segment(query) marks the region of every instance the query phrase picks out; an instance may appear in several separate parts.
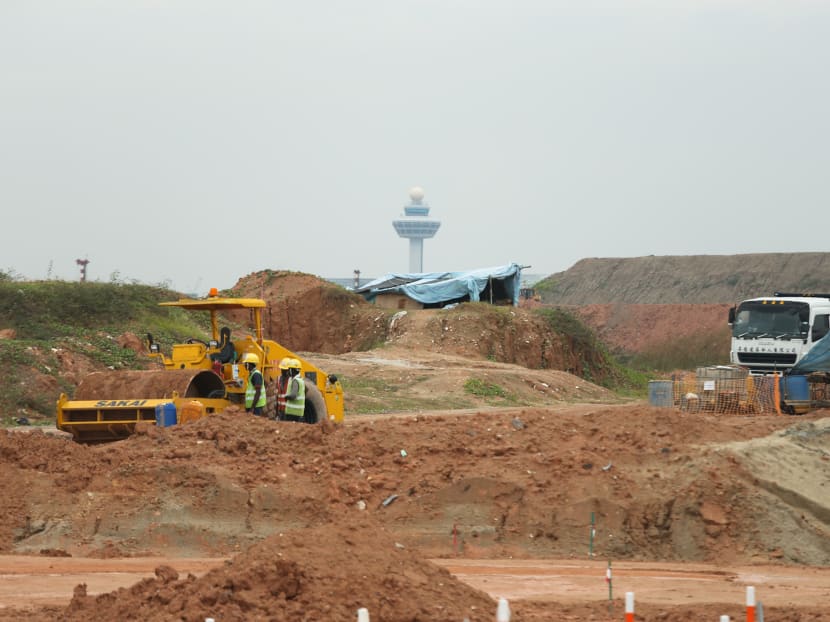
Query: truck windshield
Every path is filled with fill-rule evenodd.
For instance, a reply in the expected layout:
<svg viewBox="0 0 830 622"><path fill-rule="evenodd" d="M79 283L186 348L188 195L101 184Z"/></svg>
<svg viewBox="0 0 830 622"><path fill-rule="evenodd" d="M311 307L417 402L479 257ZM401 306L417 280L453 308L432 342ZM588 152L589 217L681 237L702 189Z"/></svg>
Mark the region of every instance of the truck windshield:
<svg viewBox="0 0 830 622"><path fill-rule="evenodd" d="M809 326L809 305L803 302L781 301L750 301L739 304L732 329L733 337L747 339L758 338L791 339L807 337Z"/></svg>

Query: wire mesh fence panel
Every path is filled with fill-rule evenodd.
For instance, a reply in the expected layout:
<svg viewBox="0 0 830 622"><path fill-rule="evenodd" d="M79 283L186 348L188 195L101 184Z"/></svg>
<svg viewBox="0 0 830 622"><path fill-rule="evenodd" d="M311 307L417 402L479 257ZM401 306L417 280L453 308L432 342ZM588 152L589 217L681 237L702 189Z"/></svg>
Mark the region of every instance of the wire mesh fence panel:
<svg viewBox="0 0 830 622"><path fill-rule="evenodd" d="M773 414L778 412L779 392L776 376L752 376L739 368L700 368L695 372L676 374L672 377L672 387L673 405L684 412L697 413L752 415L759 414Z"/></svg>

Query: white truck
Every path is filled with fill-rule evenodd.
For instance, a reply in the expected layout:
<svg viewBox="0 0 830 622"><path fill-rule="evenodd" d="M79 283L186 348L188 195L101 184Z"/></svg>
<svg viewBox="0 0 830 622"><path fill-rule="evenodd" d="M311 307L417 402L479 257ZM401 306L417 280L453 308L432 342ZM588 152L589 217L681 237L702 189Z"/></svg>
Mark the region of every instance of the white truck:
<svg viewBox="0 0 830 622"><path fill-rule="evenodd" d="M728 322L732 327L730 355L731 363L745 367L754 375L786 372L802 359L818 341L830 331L830 294L782 293L777 291L773 296L746 300L729 310Z"/></svg>

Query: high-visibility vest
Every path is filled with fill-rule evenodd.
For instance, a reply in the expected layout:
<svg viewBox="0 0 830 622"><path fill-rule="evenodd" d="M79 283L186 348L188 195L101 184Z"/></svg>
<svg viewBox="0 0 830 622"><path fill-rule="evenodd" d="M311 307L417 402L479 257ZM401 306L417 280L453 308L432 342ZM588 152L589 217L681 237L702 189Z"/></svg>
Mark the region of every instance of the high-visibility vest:
<svg viewBox="0 0 830 622"><path fill-rule="evenodd" d="M292 381L296 380L298 383L298 390L296 399L289 399L286 401L285 412L286 416L300 418L304 416L305 398L305 383L303 378L300 374L292 378Z"/></svg>
<svg viewBox="0 0 830 622"><path fill-rule="evenodd" d="M247 410L253 407L264 407L266 403L266 391L264 382L262 382L258 401L254 406L253 402L255 394L255 388L252 381L255 374L258 374L262 380L262 373L256 369L250 374L247 384L245 398L245 406Z"/></svg>
<svg viewBox="0 0 830 622"><path fill-rule="evenodd" d="M285 413L286 402L285 395L288 389L288 385L290 381L290 377L281 375L278 377L277 394L277 411L280 415Z"/></svg>

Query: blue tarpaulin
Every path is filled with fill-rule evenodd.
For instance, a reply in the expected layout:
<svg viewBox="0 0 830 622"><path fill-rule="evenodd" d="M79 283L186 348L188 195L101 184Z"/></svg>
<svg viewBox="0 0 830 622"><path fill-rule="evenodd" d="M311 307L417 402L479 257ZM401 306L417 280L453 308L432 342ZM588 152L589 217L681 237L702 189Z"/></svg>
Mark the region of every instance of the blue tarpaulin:
<svg viewBox="0 0 830 622"><path fill-rule="evenodd" d="M826 372L830 371L830 332L813 345L807 354L790 370L789 374L806 374L810 372Z"/></svg>
<svg viewBox="0 0 830 622"><path fill-rule="evenodd" d="M521 283L521 267L514 262L509 265L465 271L453 272L388 274L363 285L355 291L371 301L379 294L401 293L425 305L436 305L453 302L467 298L471 301L479 301L481 293L491 284L491 289L497 288L503 294L498 297L511 300L514 306L518 305Z"/></svg>

